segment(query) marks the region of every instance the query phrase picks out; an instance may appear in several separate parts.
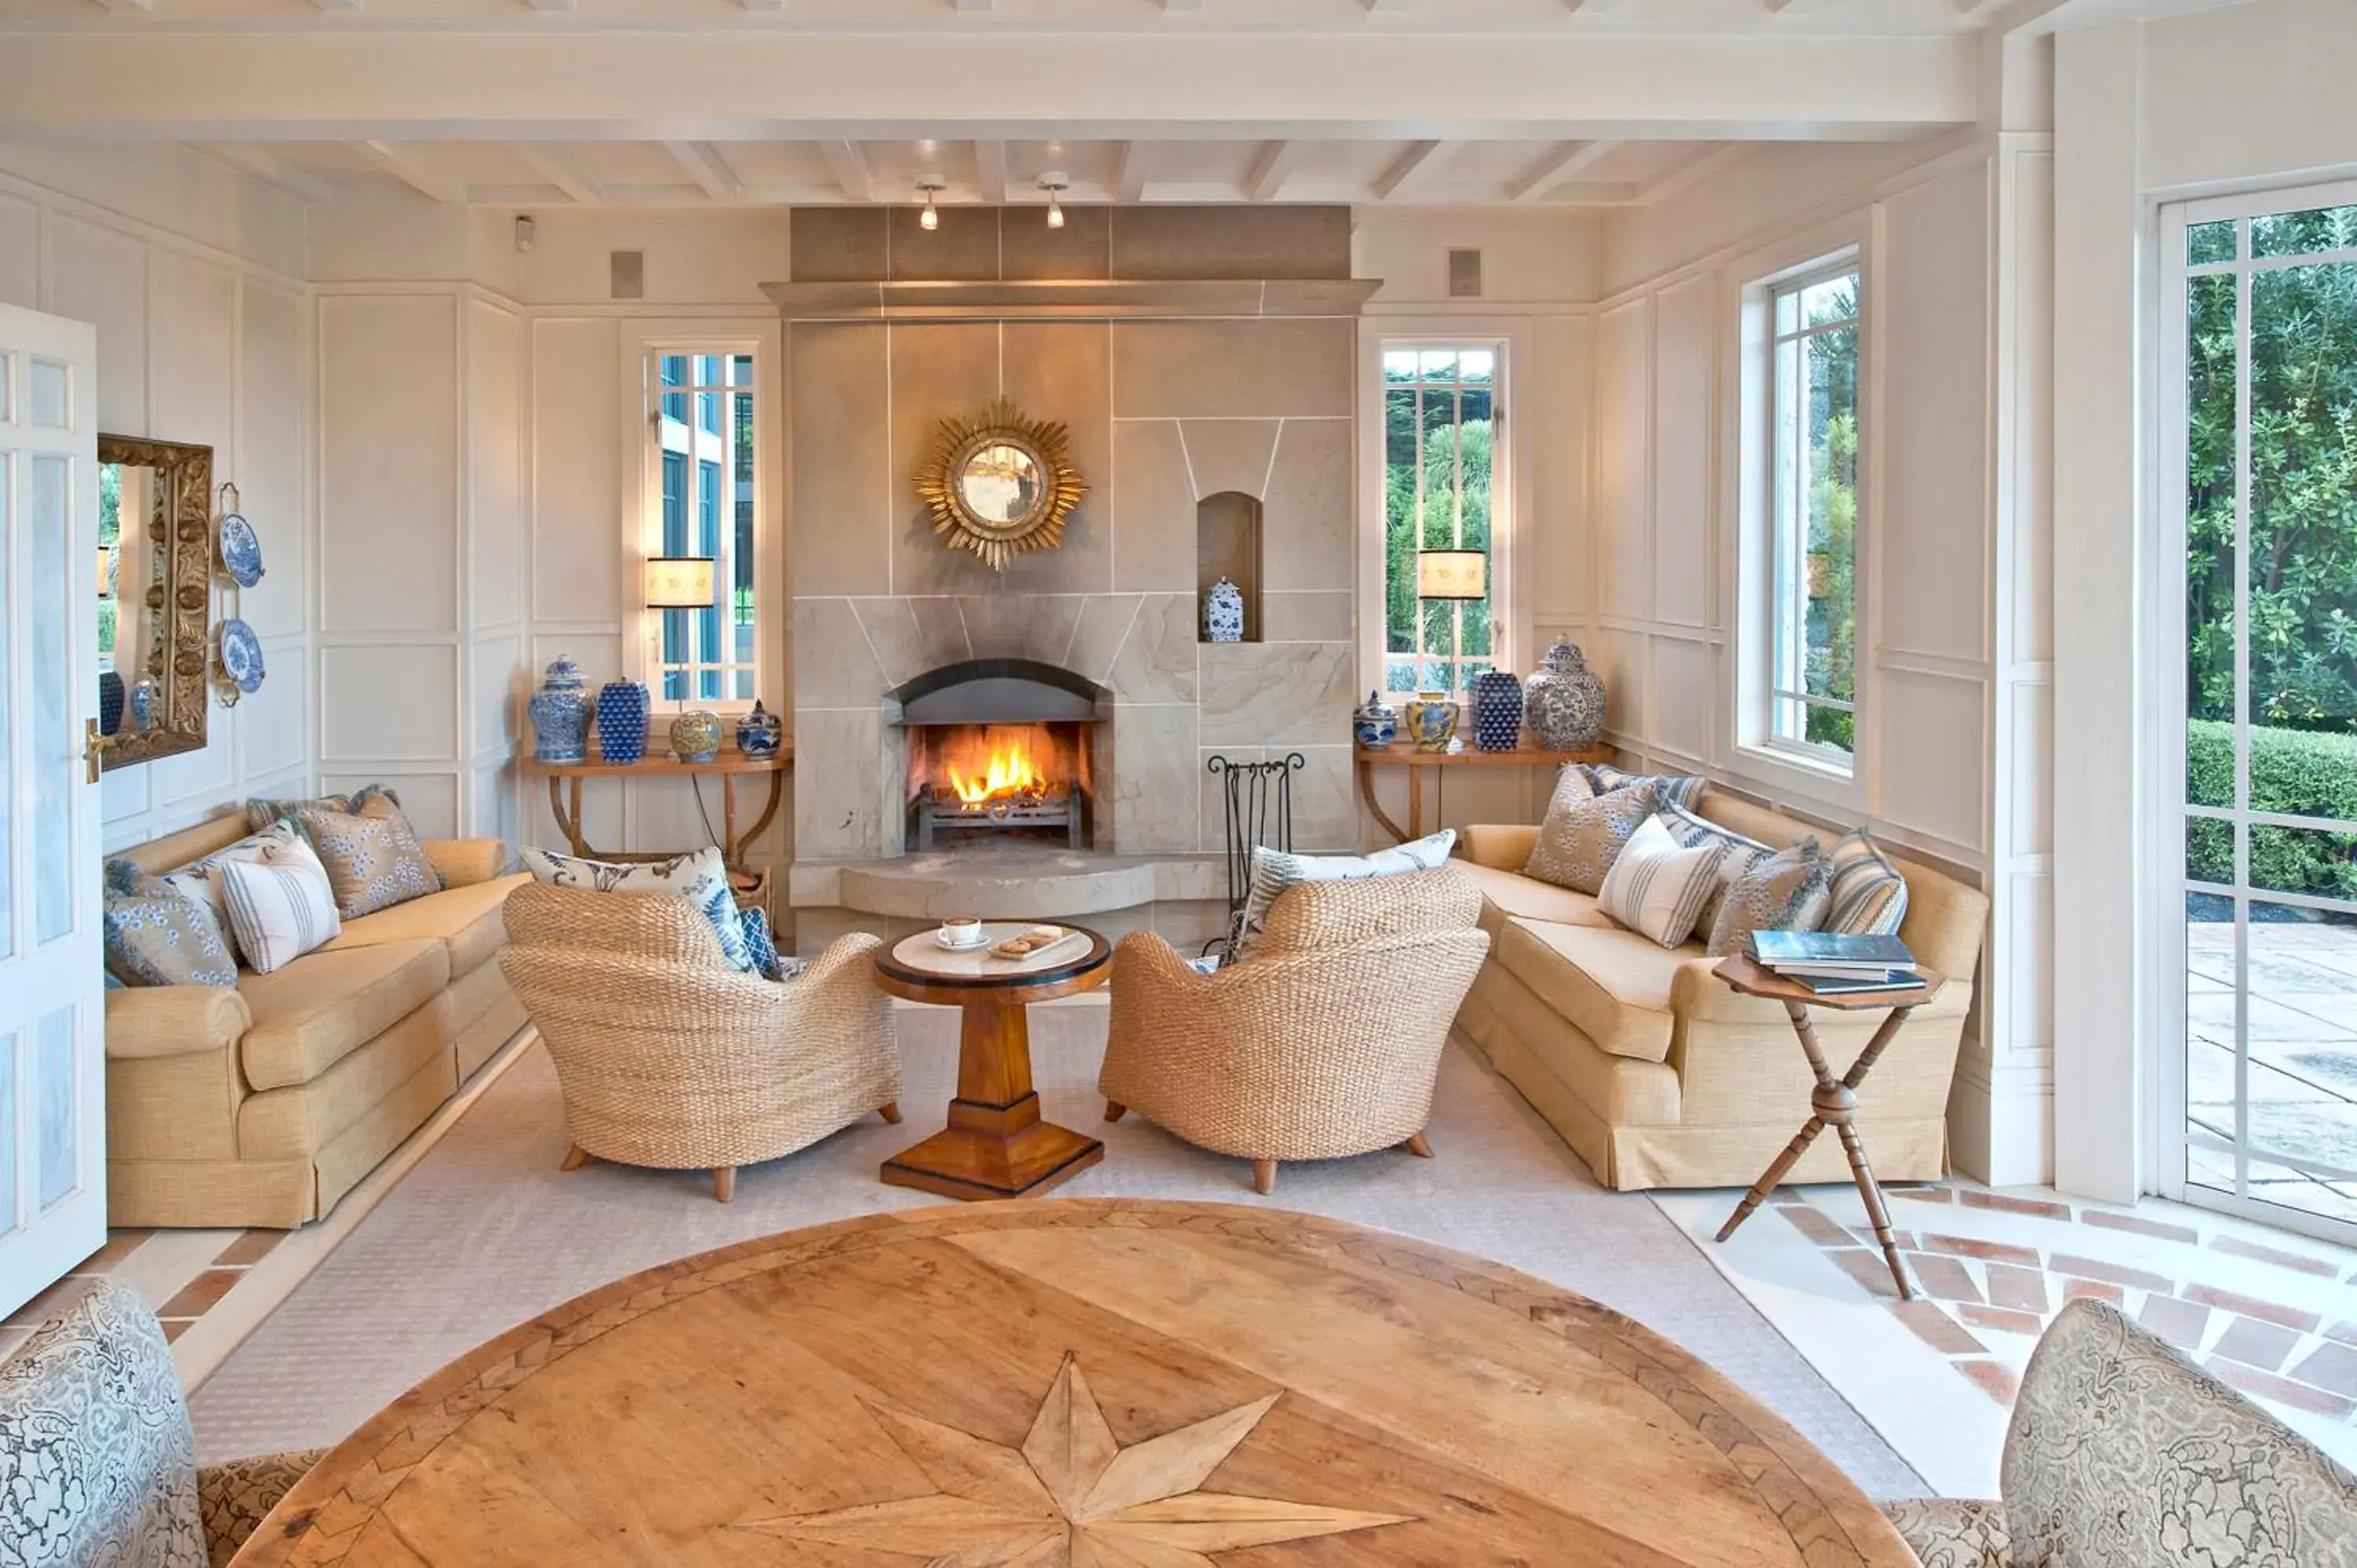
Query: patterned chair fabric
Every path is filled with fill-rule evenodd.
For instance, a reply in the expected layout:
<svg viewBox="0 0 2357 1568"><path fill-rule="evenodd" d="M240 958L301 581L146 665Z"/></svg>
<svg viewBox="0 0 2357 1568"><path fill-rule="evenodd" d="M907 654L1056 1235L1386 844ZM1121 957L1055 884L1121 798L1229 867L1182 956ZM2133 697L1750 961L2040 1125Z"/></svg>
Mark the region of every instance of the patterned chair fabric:
<svg viewBox="0 0 2357 1568"><path fill-rule="evenodd" d="M42 1324L14 1356L0 1364L0 1568L219 1568L317 1455L292 1455L242 1461L199 1473L193 1463L193 1438L175 1366L159 1324L135 1292L103 1278Z"/></svg>
<svg viewBox="0 0 2357 1568"><path fill-rule="evenodd" d="M2003 1503L1901 1502L1886 1509L1927 1568L2357 1568L2357 1477L2246 1400L2198 1369L2106 1303L2081 1299L2058 1315L2029 1362L2009 1429L1999 1475Z"/></svg>

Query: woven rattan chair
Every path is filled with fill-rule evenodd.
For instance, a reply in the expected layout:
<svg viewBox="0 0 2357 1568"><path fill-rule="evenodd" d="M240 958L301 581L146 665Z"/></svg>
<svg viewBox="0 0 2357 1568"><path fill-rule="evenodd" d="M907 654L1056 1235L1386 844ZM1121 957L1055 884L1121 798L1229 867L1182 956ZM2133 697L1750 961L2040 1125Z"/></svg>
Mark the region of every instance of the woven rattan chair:
<svg viewBox="0 0 2357 1568"><path fill-rule="evenodd" d="M710 1169L720 1201L733 1197L737 1167L775 1158L809 1145L872 1112L899 1122L899 1064L890 1005L869 973L876 937L858 933L837 940L797 978L782 984L728 968L705 916L686 899L536 885L520 886L505 904L504 973L542 1036L558 1073L571 1146L564 1168L575 1169L588 1157L667 1169Z"/></svg>
<svg viewBox="0 0 2357 1568"><path fill-rule="evenodd" d="M1134 932L1117 946L1107 1049L1099 1082L1112 1122L1131 1110L1200 1147L1252 1160L1255 1190L1271 1192L1279 1161L1334 1158L1397 1146L1430 1157L1425 1136L1439 1058L1452 1019L1487 950L1488 936L1479 929L1480 894L1462 871L1448 866L1427 873L1295 886L1275 900L1259 947L1244 961L1208 975L1197 972L1158 936Z"/></svg>

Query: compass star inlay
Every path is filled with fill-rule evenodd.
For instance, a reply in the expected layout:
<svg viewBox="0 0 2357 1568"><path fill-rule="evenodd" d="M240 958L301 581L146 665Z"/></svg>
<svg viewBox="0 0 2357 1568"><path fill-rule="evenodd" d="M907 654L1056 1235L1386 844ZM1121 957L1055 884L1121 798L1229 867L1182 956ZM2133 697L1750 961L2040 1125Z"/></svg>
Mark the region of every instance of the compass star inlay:
<svg viewBox="0 0 2357 1568"><path fill-rule="evenodd" d="M1118 1445L1075 1359L1069 1353L1019 1451L902 1412L867 1407L897 1445L939 1489L930 1495L829 1511L748 1521L740 1527L793 1540L927 1558L929 1568L1217 1568L1209 1553L1405 1523L1414 1518L1202 1490L1203 1484L1277 1402L1275 1394L1126 1448Z"/></svg>

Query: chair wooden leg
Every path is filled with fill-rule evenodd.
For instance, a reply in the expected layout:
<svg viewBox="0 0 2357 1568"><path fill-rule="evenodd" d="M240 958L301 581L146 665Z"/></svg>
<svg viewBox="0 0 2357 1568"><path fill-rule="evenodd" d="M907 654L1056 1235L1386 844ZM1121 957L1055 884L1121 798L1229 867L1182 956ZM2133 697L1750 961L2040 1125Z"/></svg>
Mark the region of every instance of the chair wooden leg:
<svg viewBox="0 0 2357 1568"><path fill-rule="evenodd" d="M711 1172L715 1195L716 1200L725 1203L732 1201L736 1191L737 1167L716 1167Z"/></svg>
<svg viewBox="0 0 2357 1568"><path fill-rule="evenodd" d="M1433 1157L1433 1151L1426 1133L1420 1132L1407 1138L1400 1146L1415 1156L1429 1159Z"/></svg>
<svg viewBox="0 0 2357 1568"><path fill-rule="evenodd" d="M1253 1186L1256 1193L1265 1196L1273 1192L1276 1175L1277 1162L1273 1159L1254 1159L1253 1163Z"/></svg>
<svg viewBox="0 0 2357 1568"><path fill-rule="evenodd" d="M568 1172L577 1169L588 1160L589 1155L579 1145L576 1144L570 1146L561 1164L561 1170Z"/></svg>
<svg viewBox="0 0 2357 1568"><path fill-rule="evenodd" d="M1126 1113L1128 1109L1123 1102L1109 1100L1106 1104L1104 1121L1109 1123L1120 1122Z"/></svg>
<svg viewBox="0 0 2357 1568"><path fill-rule="evenodd" d="M887 1101L878 1108L878 1113L886 1123L896 1125L901 1123L902 1116L896 1101Z"/></svg>

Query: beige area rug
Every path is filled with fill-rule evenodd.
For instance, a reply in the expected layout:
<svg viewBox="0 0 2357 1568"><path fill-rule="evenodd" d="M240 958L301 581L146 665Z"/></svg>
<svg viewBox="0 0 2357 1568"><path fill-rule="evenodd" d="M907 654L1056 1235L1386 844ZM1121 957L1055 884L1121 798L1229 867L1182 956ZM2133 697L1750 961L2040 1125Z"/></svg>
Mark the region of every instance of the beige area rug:
<svg viewBox="0 0 2357 1568"><path fill-rule="evenodd" d="M535 1044L193 1396L198 1446L204 1460L332 1444L439 1366L520 1321L621 1275L729 1242L844 1218L943 1201L879 1184L880 1161L939 1125L954 1078L956 1017L938 1009L898 1012L906 1071L904 1126L870 1120L792 1156L743 1171L733 1204L714 1202L706 1176L592 1164L572 1174L557 1169L567 1145L553 1066ZM1920 1495L1923 1483L1648 1199L1604 1191L1543 1122L1469 1050L1453 1046L1445 1061L1430 1134L1438 1157L1428 1162L1397 1152L1283 1168L1273 1197L1254 1196L1245 1163L1198 1152L1134 1117L1105 1129L1093 1084L1107 1015L1098 1004L1033 1009L1034 1074L1051 1119L1104 1133L1107 1158L1057 1190L1071 1197L1123 1196L1269 1204L1403 1232L1495 1260L1589 1295L1675 1340L1782 1414L1875 1496Z"/></svg>

